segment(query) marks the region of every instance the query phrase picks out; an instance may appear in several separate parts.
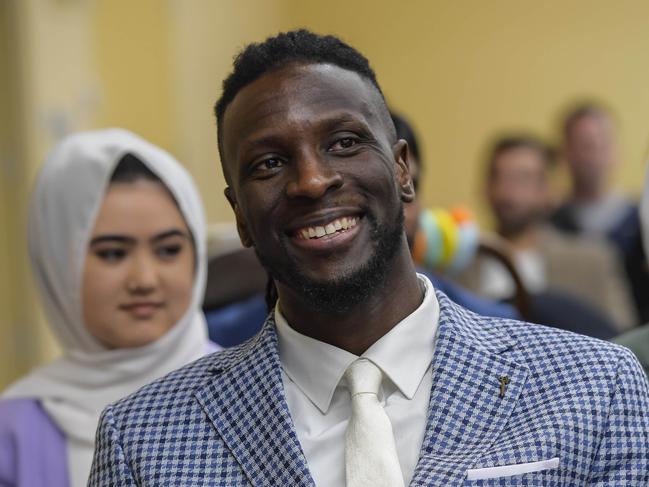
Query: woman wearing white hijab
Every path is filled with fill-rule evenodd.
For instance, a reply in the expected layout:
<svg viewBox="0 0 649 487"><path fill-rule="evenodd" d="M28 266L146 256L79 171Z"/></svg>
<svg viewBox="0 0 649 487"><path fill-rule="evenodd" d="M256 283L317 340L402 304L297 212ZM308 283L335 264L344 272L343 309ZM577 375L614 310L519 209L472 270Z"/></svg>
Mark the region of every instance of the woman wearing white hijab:
<svg viewBox="0 0 649 487"><path fill-rule="evenodd" d="M169 154L125 130L113 129L72 135L63 140L50 154L39 176L32 197L29 219L29 252L35 277L40 289L47 319L64 351L63 357L38 369L8 388L0 401L0 486L85 487L92 460L96 427L102 408L157 378L219 347L209 341L201 308L206 277L205 223L201 199L188 173Z"/></svg>

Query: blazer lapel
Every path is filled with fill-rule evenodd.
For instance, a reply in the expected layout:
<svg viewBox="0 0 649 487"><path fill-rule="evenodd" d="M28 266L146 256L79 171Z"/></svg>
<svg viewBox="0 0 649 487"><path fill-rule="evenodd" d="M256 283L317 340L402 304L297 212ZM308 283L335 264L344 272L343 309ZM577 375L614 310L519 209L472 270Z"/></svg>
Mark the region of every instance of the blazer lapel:
<svg viewBox="0 0 649 487"><path fill-rule="evenodd" d="M196 397L232 454L237 460L252 485L257 486L285 485L309 487L314 486L305 458L298 440L285 398L273 319L269 317L263 330L243 353L243 357L224 370L214 370L215 377L196 392Z"/></svg>
<svg viewBox="0 0 649 487"><path fill-rule="evenodd" d="M411 486L460 485L465 478L466 472L490 446L496 440L506 424L524 387L529 372L527 368L504 357L501 353L516 344L513 340L491 325L492 321L483 320L452 303L445 295L438 293L440 308L439 332L432 366L433 380L427 426L418 464L411 482Z"/></svg>

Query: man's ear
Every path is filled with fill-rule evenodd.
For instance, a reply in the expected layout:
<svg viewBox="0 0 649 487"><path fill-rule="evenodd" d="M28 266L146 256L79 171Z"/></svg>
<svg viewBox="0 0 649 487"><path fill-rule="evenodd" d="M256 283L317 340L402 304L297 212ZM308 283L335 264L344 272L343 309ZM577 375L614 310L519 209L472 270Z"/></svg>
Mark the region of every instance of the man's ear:
<svg viewBox="0 0 649 487"><path fill-rule="evenodd" d="M409 168L408 156L409 152L407 142L400 138L393 147L393 153L395 164L396 178L400 191L401 200L405 203L411 203L415 198L415 192L414 187L410 173Z"/></svg>
<svg viewBox="0 0 649 487"><path fill-rule="evenodd" d="M254 243L248 231L246 223L239 206L234 195L232 188L226 186L224 193L233 210L235 214L237 228L240 239L244 247L248 248L253 246Z"/></svg>

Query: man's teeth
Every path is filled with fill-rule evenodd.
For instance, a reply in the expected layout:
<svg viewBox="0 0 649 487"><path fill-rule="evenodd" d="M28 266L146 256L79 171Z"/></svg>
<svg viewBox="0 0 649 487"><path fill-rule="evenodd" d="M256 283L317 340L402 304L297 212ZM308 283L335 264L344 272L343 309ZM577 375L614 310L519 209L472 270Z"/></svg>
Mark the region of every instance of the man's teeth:
<svg viewBox="0 0 649 487"><path fill-rule="evenodd" d="M318 238L333 234L342 230L347 230L353 228L357 223L357 217L343 217L332 221L323 226L318 226L303 228L297 232L298 236L303 239Z"/></svg>

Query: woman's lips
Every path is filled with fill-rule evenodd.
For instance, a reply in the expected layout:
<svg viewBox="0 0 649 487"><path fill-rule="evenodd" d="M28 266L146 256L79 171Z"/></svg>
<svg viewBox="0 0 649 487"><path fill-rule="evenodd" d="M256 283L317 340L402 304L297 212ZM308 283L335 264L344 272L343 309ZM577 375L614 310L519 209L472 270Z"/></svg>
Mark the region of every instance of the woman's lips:
<svg viewBox="0 0 649 487"><path fill-rule="evenodd" d="M136 318L141 319L146 319L151 317L162 307L162 303L148 302L144 302L140 303L134 303L120 306L120 308L130 314Z"/></svg>

